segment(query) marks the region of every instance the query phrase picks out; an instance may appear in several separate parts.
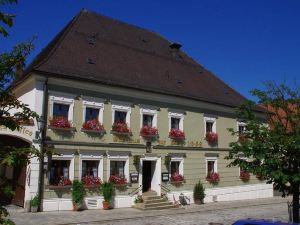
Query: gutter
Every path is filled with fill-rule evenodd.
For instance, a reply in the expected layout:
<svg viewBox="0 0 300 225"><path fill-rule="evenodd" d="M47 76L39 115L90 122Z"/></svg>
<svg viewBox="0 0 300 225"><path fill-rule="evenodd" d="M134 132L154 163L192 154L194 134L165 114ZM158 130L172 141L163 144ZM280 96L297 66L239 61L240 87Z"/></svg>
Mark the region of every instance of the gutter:
<svg viewBox="0 0 300 225"><path fill-rule="evenodd" d="M47 127L46 123L48 114L48 77L46 77L46 80L44 84L43 93L42 113L41 118L42 116L45 121L44 120L44 125L41 132L41 138L40 147L41 155L39 159L40 160L39 169L38 187L39 205L39 211L41 212L43 211L43 207L44 191L44 150L46 131L46 127Z"/></svg>

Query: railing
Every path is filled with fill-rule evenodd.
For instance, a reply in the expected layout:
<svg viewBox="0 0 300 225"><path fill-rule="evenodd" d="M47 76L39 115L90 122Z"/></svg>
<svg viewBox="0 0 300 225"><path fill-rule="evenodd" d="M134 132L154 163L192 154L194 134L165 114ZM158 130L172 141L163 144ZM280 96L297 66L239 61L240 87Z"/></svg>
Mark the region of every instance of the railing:
<svg viewBox="0 0 300 225"><path fill-rule="evenodd" d="M166 185L162 183L160 186L161 186L161 192L162 190L165 194L170 192L171 191Z"/></svg>
<svg viewBox="0 0 300 225"><path fill-rule="evenodd" d="M141 185L129 193L127 194L130 195L132 198L132 196L141 190L142 190L142 185Z"/></svg>

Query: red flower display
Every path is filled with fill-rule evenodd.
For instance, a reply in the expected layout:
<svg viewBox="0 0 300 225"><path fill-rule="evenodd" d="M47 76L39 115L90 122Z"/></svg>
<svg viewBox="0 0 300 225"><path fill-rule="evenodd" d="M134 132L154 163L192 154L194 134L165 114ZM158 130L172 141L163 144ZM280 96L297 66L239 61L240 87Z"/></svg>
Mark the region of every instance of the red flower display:
<svg viewBox="0 0 300 225"><path fill-rule="evenodd" d="M120 133L131 133L131 131L128 127L127 123L121 122L115 122L112 126L112 131Z"/></svg>
<svg viewBox="0 0 300 225"><path fill-rule="evenodd" d="M158 129L156 127L152 127L147 125L143 127L142 127L140 131L140 135L143 136L147 137L148 136L157 136L158 134Z"/></svg>
<svg viewBox="0 0 300 225"><path fill-rule="evenodd" d="M250 173L248 171L242 170L240 172L240 179L244 181L248 181L250 178Z"/></svg>
<svg viewBox="0 0 300 225"><path fill-rule="evenodd" d="M213 173L209 173L206 178L206 180L213 184L217 184L220 180L219 174L215 172L211 172Z"/></svg>
<svg viewBox="0 0 300 225"><path fill-rule="evenodd" d="M58 181L57 184L57 186L63 186L72 185L72 184L71 180L62 176L61 176Z"/></svg>
<svg viewBox="0 0 300 225"><path fill-rule="evenodd" d="M128 184L127 183L127 182L126 178L118 175L111 175L109 179L109 182L114 183L114 184L119 186L124 185Z"/></svg>
<svg viewBox="0 0 300 225"><path fill-rule="evenodd" d="M218 134L214 132L207 132L206 135L206 140L210 143L212 144L217 142L218 140Z"/></svg>
<svg viewBox="0 0 300 225"><path fill-rule="evenodd" d="M185 139L185 134L182 130L174 128L169 132L169 137L175 139Z"/></svg>
<svg viewBox="0 0 300 225"><path fill-rule="evenodd" d="M50 126L56 127L59 128L71 128L71 123L72 122L68 121L68 119L62 116L56 116L58 117L53 117L53 118L49 120L50 124Z"/></svg>
<svg viewBox="0 0 300 225"><path fill-rule="evenodd" d="M184 177L180 174L176 173L173 173L171 176L171 182L183 182L184 181Z"/></svg>
<svg viewBox="0 0 300 225"><path fill-rule="evenodd" d="M89 176L86 176L82 177L82 180L83 184L88 186L101 185L102 183L101 179L98 177Z"/></svg>
<svg viewBox="0 0 300 225"><path fill-rule="evenodd" d="M83 129L88 130L97 131L101 132L99 131L104 131L104 128L102 124L101 126L101 124L97 119L93 119L93 120L86 121L82 126Z"/></svg>

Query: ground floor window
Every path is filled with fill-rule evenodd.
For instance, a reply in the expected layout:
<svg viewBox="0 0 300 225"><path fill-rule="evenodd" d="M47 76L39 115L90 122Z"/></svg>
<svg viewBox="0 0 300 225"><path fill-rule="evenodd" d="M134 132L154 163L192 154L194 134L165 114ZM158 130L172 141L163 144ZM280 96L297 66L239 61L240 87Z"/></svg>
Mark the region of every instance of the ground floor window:
<svg viewBox="0 0 300 225"><path fill-rule="evenodd" d="M114 160L110 161L110 173L111 177L113 175L123 177L125 176L125 161L112 161Z"/></svg>
<svg viewBox="0 0 300 225"><path fill-rule="evenodd" d="M183 159L179 159L175 160L173 159L175 158L171 159L169 171L170 175L170 181L173 182L182 182L184 181L183 172Z"/></svg>
<svg viewBox="0 0 300 225"><path fill-rule="evenodd" d="M82 177L89 176L96 177L100 176L98 174L99 161L97 160L83 160L82 163Z"/></svg>
<svg viewBox="0 0 300 225"><path fill-rule="evenodd" d="M180 162L178 161L172 161L171 164L171 175L174 174L179 174L180 172L179 173L179 168Z"/></svg>
<svg viewBox="0 0 300 225"><path fill-rule="evenodd" d="M60 186L71 185L70 176L70 160L53 160L51 161L50 172L50 179L49 181L50 185L56 185Z"/></svg>
<svg viewBox="0 0 300 225"><path fill-rule="evenodd" d="M216 171L216 161L214 160L207 160L207 174L215 173Z"/></svg>

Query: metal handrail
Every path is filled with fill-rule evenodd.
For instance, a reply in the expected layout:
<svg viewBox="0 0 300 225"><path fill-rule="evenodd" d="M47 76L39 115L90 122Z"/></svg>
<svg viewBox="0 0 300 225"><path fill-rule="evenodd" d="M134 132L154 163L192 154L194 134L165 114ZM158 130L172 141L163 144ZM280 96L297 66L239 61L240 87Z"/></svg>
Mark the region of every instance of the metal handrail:
<svg viewBox="0 0 300 225"><path fill-rule="evenodd" d="M130 195L132 197L134 194L135 193L138 191L140 191L141 188L142 190L142 185L141 185L129 193L127 194Z"/></svg>
<svg viewBox="0 0 300 225"><path fill-rule="evenodd" d="M162 183L161 185L160 185L163 190L163 191L167 193L171 191L167 186Z"/></svg>

